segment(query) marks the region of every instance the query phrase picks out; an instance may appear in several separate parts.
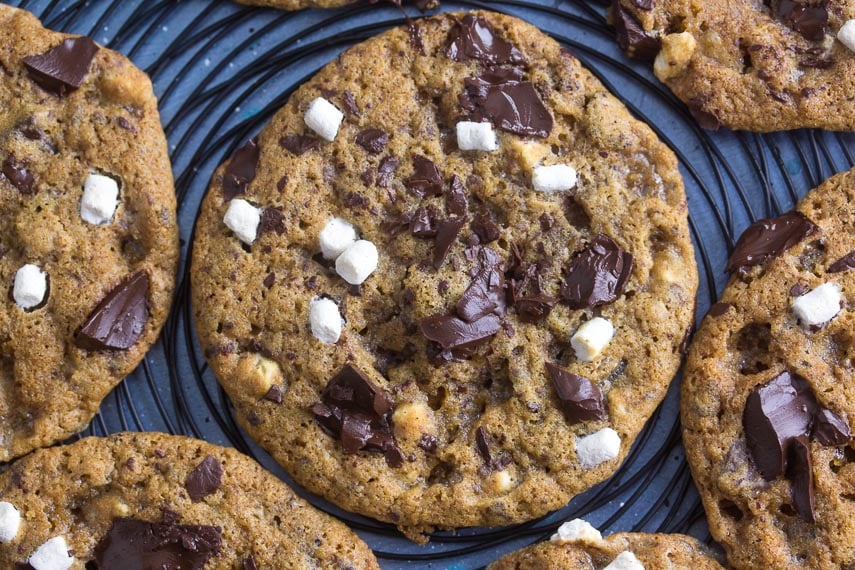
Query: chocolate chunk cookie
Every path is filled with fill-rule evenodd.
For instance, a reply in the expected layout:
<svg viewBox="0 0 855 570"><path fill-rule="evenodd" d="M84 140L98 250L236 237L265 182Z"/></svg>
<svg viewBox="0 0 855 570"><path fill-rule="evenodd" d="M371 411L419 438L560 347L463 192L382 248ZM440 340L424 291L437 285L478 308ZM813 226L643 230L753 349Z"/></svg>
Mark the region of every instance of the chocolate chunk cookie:
<svg viewBox="0 0 855 570"><path fill-rule="evenodd" d="M350 510L395 523L412 537L429 528L508 524L545 514L614 472L664 393L681 360L681 343L692 320L697 278L682 182L672 153L567 52L533 26L496 13L442 14L386 33L348 50L299 89L259 136L245 144L215 173L197 225L192 270L195 321L205 355L234 404L241 425L305 487Z"/></svg>
<svg viewBox="0 0 855 570"><path fill-rule="evenodd" d="M727 266L733 275L719 303L711 308L692 344L682 391L682 419L687 456L706 508L712 535L726 547L731 564L740 568L847 568L855 565L855 450L852 446L850 423L855 413L855 398L852 394L855 318L851 310L855 279L855 170L833 177L808 194L793 212L751 224L739 240Z"/></svg>
<svg viewBox="0 0 855 570"><path fill-rule="evenodd" d="M68 437L86 426L109 391L137 365L156 338L170 307L178 254L175 195L166 144L149 78L121 55L101 47L88 38L64 35L44 29L36 18L24 11L0 5L0 210L0 279L6 292L0 312L0 462Z"/></svg>
<svg viewBox="0 0 855 570"><path fill-rule="evenodd" d="M125 433L103 438L86 438L71 445L40 450L14 463L0 478L0 563L3 568L59 569L91 567L106 570L125 568L192 569L330 568L377 569L377 562L368 547L343 524L314 509L274 476L252 460L234 450L188 438L149 433Z"/></svg>
<svg viewBox="0 0 855 570"><path fill-rule="evenodd" d="M264 6L288 10L298 10L306 8L331 8L338 7L363 1L369 4L387 3L399 6L410 4L415 6L423 11L429 9L436 8L439 4L439 0L236 0L240 3L249 5Z"/></svg>
<svg viewBox="0 0 855 570"><path fill-rule="evenodd" d="M723 125L731 129L767 132L808 127L836 130L855 130L855 106L851 103L855 82L855 4L847 0L713 0L702 2L687 0L612 0L611 18L620 46L631 56L653 62L655 74L687 105L702 127L714 130Z"/></svg>

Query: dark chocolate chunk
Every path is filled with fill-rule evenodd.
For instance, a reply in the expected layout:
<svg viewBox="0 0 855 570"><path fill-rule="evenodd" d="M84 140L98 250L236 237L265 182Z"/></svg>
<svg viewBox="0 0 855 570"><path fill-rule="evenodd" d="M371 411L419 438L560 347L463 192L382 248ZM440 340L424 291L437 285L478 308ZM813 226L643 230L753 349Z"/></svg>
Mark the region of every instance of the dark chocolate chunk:
<svg viewBox="0 0 855 570"><path fill-rule="evenodd" d="M472 121L479 122L488 119L499 128L516 134L541 137L548 137L554 125L553 118L541 99L532 83L518 81L490 82L498 78L490 74L486 74L478 78L465 78L465 93L460 96L461 106L468 111Z"/></svg>
<svg viewBox="0 0 855 570"><path fill-rule="evenodd" d="M81 86L87 75L92 61L99 48L93 40L87 37L69 38L42 54L23 57L23 63L28 69L31 78L45 90L59 96L75 90Z"/></svg>
<svg viewBox="0 0 855 570"><path fill-rule="evenodd" d="M476 431L475 441L476 445L476 449L487 464L491 464L492 460L491 453L491 447L493 443L493 439L484 427L478 427Z"/></svg>
<svg viewBox="0 0 855 570"><path fill-rule="evenodd" d="M618 44L630 57L645 61L653 61L662 46L660 39L644 31L641 22L632 14L622 7L620 0L612 0L612 18Z"/></svg>
<svg viewBox="0 0 855 570"><path fill-rule="evenodd" d="M428 453L434 453L438 446L438 441L436 437L432 435L427 434L423 434L418 444L418 448L419 447Z"/></svg>
<svg viewBox="0 0 855 570"><path fill-rule="evenodd" d="M829 69L835 64L835 60L829 57L809 57L798 61L798 67L806 69Z"/></svg>
<svg viewBox="0 0 855 570"><path fill-rule="evenodd" d="M800 283L795 283L790 289L788 294L792 297L798 297L804 294L808 291L808 288L804 285Z"/></svg>
<svg viewBox="0 0 855 570"><path fill-rule="evenodd" d="M280 138L279 141L280 146L297 156L301 156L307 152L320 149L320 140L314 137L305 135L288 135Z"/></svg>
<svg viewBox="0 0 855 570"><path fill-rule="evenodd" d="M844 272L855 268L855 251L852 251L830 265L827 270L828 273L835 273Z"/></svg>
<svg viewBox="0 0 855 570"><path fill-rule="evenodd" d="M272 402L280 405L283 401L283 393L282 389L280 385L274 384L267 392L264 397L264 399Z"/></svg>
<svg viewBox="0 0 855 570"><path fill-rule="evenodd" d="M827 0L779 0L777 8L777 15L783 22L795 31L803 35L806 39L814 41L822 41L828 31L828 21Z"/></svg>
<svg viewBox="0 0 855 570"><path fill-rule="evenodd" d="M648 11L653 9L654 5L654 0L632 0L633 3L637 8Z"/></svg>
<svg viewBox="0 0 855 570"><path fill-rule="evenodd" d="M354 95L349 90L345 89L343 93L342 99L342 103L348 113L356 116L360 116L360 111L358 106L356 103Z"/></svg>
<svg viewBox="0 0 855 570"><path fill-rule="evenodd" d="M468 212L468 200L462 182L458 176L454 175L452 179L450 192L446 195L446 211L450 216L461 217L465 217Z"/></svg>
<svg viewBox="0 0 855 570"><path fill-rule="evenodd" d="M503 265L497 253L490 248L482 247L477 250L479 268L472 281L455 306L456 312L459 317L468 322L473 322L489 314L503 317L506 313L505 279L503 271Z"/></svg>
<svg viewBox="0 0 855 570"><path fill-rule="evenodd" d="M437 270L443 265L444 261L461 230L465 224L465 218L451 218L437 223L437 232L435 240L433 259L433 265Z"/></svg>
<svg viewBox="0 0 855 570"><path fill-rule="evenodd" d="M847 444L851 439L851 433L848 423L835 413L827 408L822 407L818 409L814 417L815 421L811 435L823 446L835 446Z"/></svg>
<svg viewBox="0 0 855 570"><path fill-rule="evenodd" d="M423 319L420 323L420 327L423 334L427 339L437 343L446 351L451 351L455 349L470 349L487 341L501 329L501 320L497 315L489 314L482 318L470 323L455 316L445 315L436 315Z"/></svg>
<svg viewBox="0 0 855 570"><path fill-rule="evenodd" d="M34 176L32 172L22 163L17 161L14 156L9 155L4 162L2 170L3 174L14 187L21 193L26 195L33 194Z"/></svg>
<svg viewBox="0 0 855 570"><path fill-rule="evenodd" d="M798 516L804 520L814 523L815 517L815 507L814 486L810 445L807 437L803 435L793 438L790 448L790 454L787 477L791 482L791 494L795 511Z"/></svg>
<svg viewBox="0 0 855 570"><path fill-rule="evenodd" d="M381 187L384 188L389 186L392 180L393 175L397 170L399 165L399 161L396 157L388 156L381 160L378 166L378 174L376 180L376 184Z"/></svg>
<svg viewBox="0 0 855 570"><path fill-rule="evenodd" d="M145 271L138 271L125 279L113 288L91 312L75 336L75 342L79 347L90 350L98 350L109 349L126 350L135 345L145 328L149 313L148 301L149 277Z"/></svg>
<svg viewBox="0 0 855 570"><path fill-rule="evenodd" d="M248 184L255 178L260 149L257 145L257 139L250 139L243 147L236 150L232 156L224 172L222 186L224 198L227 201L232 199L236 196L245 192Z"/></svg>
<svg viewBox="0 0 855 570"><path fill-rule="evenodd" d="M450 43L446 51L446 56L456 61L463 61L476 60L488 66L525 63L525 59L521 52L512 44L503 39L496 36L492 27L484 18L471 15L467 15L455 25L449 34Z"/></svg>
<svg viewBox="0 0 855 570"><path fill-rule="evenodd" d="M270 289L275 283L275 273L271 272L264 278L263 282L263 286L268 289Z"/></svg>
<svg viewBox="0 0 855 570"><path fill-rule="evenodd" d="M723 315L728 312L732 305L728 303L717 302L710 307L708 314L711 317L718 317Z"/></svg>
<svg viewBox="0 0 855 570"><path fill-rule="evenodd" d="M197 502L214 493L220 488L223 472L223 468L221 462L211 455L207 455L187 476L185 480L185 487L192 501Z"/></svg>
<svg viewBox="0 0 855 570"><path fill-rule="evenodd" d="M413 215L410 222L410 230L416 237L425 238L431 238L437 236L437 225L438 211L432 206L418 208Z"/></svg>
<svg viewBox="0 0 855 570"><path fill-rule="evenodd" d="M242 564L243 566L243 570L259 570L256 563L254 558L251 554L246 556L243 560Z"/></svg>
<svg viewBox="0 0 855 570"><path fill-rule="evenodd" d="M264 208L261 215L258 230L259 235L268 232L274 232L280 235L282 235L285 231L284 217L280 208Z"/></svg>
<svg viewBox="0 0 855 570"><path fill-rule="evenodd" d="M371 154L379 154L385 147L389 140L389 135L383 130L376 128L370 128L363 131L357 135L355 142Z"/></svg>
<svg viewBox="0 0 855 570"><path fill-rule="evenodd" d="M18 130L28 139L33 141L38 140L46 141L48 138L46 134L35 122L34 117L30 117L17 126ZM121 117L120 122L124 119Z"/></svg>
<svg viewBox="0 0 855 570"><path fill-rule="evenodd" d="M107 535L102 538L95 547L94 555L99 570L124 570L145 569L170 570L203 570L208 560L219 554L222 544L222 531L220 527L200 525L179 525L171 523L153 523L130 518L117 518L113 523Z"/></svg>
<svg viewBox="0 0 855 570"><path fill-rule="evenodd" d="M501 235L501 231L498 226L494 223L489 214L482 212L475 216L475 217L469 226L479 239L481 244L488 244L498 239Z"/></svg>
<svg viewBox="0 0 855 570"><path fill-rule="evenodd" d="M586 248L574 257L565 274L564 282L561 286L561 297L571 307L577 309L597 306L613 302L622 294L633 269L633 259L631 254L622 250L613 240L604 235L597 235Z"/></svg>
<svg viewBox="0 0 855 570"><path fill-rule="evenodd" d="M738 240L726 266L727 271L731 272L735 271L742 272L755 265L761 264L777 256L819 230L817 226L800 212L791 211L776 218L759 220L750 225L742 234Z"/></svg>
<svg viewBox="0 0 855 570"><path fill-rule="evenodd" d="M721 127L722 123L714 113L706 109L707 99L702 97L696 97L689 100L687 104L689 110L691 114L702 128L712 131L716 131Z"/></svg>
<svg viewBox="0 0 855 570"><path fill-rule="evenodd" d="M514 305L521 320L524 322L535 324L541 322L547 318L557 301L554 297L543 295L537 295L518 298Z"/></svg>
<svg viewBox="0 0 855 570"><path fill-rule="evenodd" d="M428 196L437 196L442 194L443 184L442 176L438 168L434 162L424 156L418 155L413 155L413 163L414 173L404 183L405 187L419 197Z"/></svg>
<svg viewBox="0 0 855 570"><path fill-rule="evenodd" d="M598 387L588 379L568 372L550 363L547 363L547 370L562 406L565 417L571 425L586 421L596 421L603 420L607 417L602 394Z"/></svg>

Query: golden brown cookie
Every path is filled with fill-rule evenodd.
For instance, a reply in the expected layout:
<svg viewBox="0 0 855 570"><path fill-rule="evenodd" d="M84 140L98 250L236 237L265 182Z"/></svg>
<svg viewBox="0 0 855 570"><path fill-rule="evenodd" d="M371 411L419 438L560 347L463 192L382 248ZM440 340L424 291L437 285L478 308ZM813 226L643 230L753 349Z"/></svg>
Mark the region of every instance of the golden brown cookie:
<svg viewBox="0 0 855 570"><path fill-rule="evenodd" d="M149 78L122 55L98 46L90 39L48 31L28 12L0 5L0 206L0 279L6 292L0 312L0 462L68 437L86 426L109 391L134 369L156 338L171 304L178 250L175 197L166 144Z"/></svg>
<svg viewBox="0 0 855 570"><path fill-rule="evenodd" d="M240 3L250 5L263 6L277 8L287 10L298 10L306 8L333 8L356 3L362 0L236 0ZM430 8L434 8L438 6L439 0L364 0L366 3L375 4L383 2L399 6L402 4L412 4L423 11Z"/></svg>
<svg viewBox="0 0 855 570"><path fill-rule="evenodd" d="M681 360L681 347L692 318L697 278L682 182L673 154L570 54L536 28L508 16L479 12L438 16L387 32L347 51L299 89L265 129L217 170L198 219L193 255L193 315L206 357L234 403L241 425L305 487L350 510L395 523L411 534L434 526L501 525L534 518L558 507L615 471L663 395Z"/></svg>
<svg viewBox="0 0 855 570"><path fill-rule="evenodd" d="M851 445L850 423L855 412L855 397L852 393L855 319L851 310L855 277L855 170L833 177L808 194L793 212L753 224L742 234L728 266L735 273L718 303L711 308L692 344L682 390L682 420L688 460L705 505L713 537L725 546L731 563L737 568L849 568L855 564L855 452Z"/></svg>

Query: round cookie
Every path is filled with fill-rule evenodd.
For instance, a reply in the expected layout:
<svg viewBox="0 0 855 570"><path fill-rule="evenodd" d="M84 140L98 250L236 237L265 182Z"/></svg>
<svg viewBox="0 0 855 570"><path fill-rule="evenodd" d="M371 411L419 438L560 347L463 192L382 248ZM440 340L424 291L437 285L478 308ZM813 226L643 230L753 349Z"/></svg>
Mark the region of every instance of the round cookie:
<svg viewBox="0 0 855 570"><path fill-rule="evenodd" d="M178 253L175 195L166 144L149 78L122 55L100 47L88 38L71 36L44 29L35 17L24 11L0 5L0 142L0 280L6 293L0 311L0 462L68 437L84 428L95 414L102 399L138 364L157 336L170 308Z"/></svg>
<svg viewBox="0 0 855 570"><path fill-rule="evenodd" d="M192 271L195 322L206 358L230 397L241 425L305 487L348 509L394 523L411 536L435 526L501 525L534 518L566 504L571 497L613 474L662 397L681 360L681 346L692 319L697 273L687 227L685 195L675 158L647 127L633 118L572 55L534 27L508 16L480 12L437 16L390 31L350 49L301 87L258 137L239 150L215 174L196 227Z"/></svg>
<svg viewBox="0 0 855 570"><path fill-rule="evenodd" d="M851 310L855 277L855 170L833 177L808 194L793 212L751 225L741 237L727 267L735 272L718 303L710 309L692 343L682 389L682 420L687 456L704 503L713 537L725 546L731 563L738 568L846 568L855 564L855 465L849 425L855 413L855 397L852 393L855 319Z"/></svg>
<svg viewBox="0 0 855 570"><path fill-rule="evenodd" d="M715 130L721 125L732 129L766 132L810 127L834 130L855 130L855 107L851 104L855 85L855 4L846 0L794 1L715 0L700 2L685 0L612 0L611 18L619 44L631 56L653 62L655 74L687 105L702 127Z"/></svg>
<svg viewBox="0 0 855 570"><path fill-rule="evenodd" d="M95 566L107 570L132 561L146 568L250 569L263 568L380 568L368 547L342 523L314 509L286 485L255 462L235 450L184 437L150 433L124 433L102 438L89 437L70 445L40 450L14 463L0 478L0 561L5 569L26 561L34 569ZM39 556L50 555L57 564L38 566Z"/></svg>

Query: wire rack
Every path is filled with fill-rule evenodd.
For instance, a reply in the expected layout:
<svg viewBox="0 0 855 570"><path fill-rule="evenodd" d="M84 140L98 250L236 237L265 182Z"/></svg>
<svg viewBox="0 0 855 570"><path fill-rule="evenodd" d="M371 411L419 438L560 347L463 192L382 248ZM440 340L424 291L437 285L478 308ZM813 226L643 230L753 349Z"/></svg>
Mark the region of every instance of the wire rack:
<svg viewBox="0 0 855 570"><path fill-rule="evenodd" d="M206 366L194 334L189 293L189 260L195 219L213 170L238 146L257 133L300 84L347 47L405 21L401 13L391 7L356 5L336 10L289 13L241 7L225 0L6 0L9 4L31 10L50 28L91 36L100 43L127 55L153 78L175 174L181 232L182 256L176 302L161 338L140 366L103 403L100 412L82 436L146 430L188 435L235 448L252 456L291 485L316 506L346 522L371 545L384 568L480 568L505 553L549 536L563 520L582 516L606 532L625 530L684 532L710 542L702 508L685 461L680 439L677 380L636 442L624 465L611 479L581 495L560 511L531 522L510 527L434 533L427 547L410 543L391 526L346 512L302 490L237 427L229 401ZM444 0L442 10L489 9L514 14L535 24L573 51L636 116L649 124L678 157L689 197L690 223L701 279L696 314L703 315L727 281L723 266L736 237L752 220L788 211L802 195L830 175L855 165L855 135L806 130L764 135L700 130L686 109L652 75L647 66L627 60L614 44L606 19L606 0L454 2Z"/></svg>

